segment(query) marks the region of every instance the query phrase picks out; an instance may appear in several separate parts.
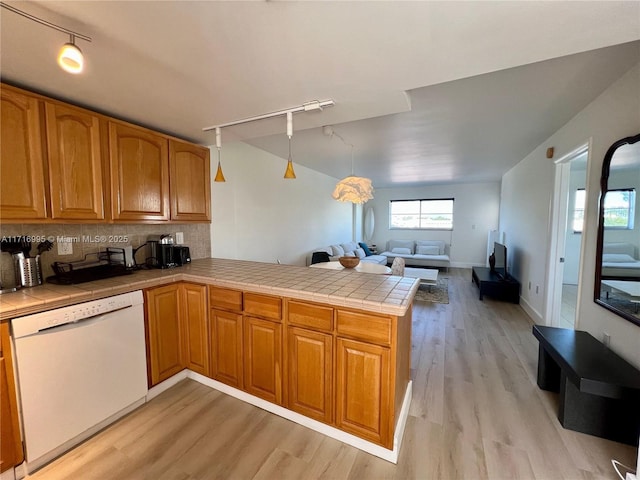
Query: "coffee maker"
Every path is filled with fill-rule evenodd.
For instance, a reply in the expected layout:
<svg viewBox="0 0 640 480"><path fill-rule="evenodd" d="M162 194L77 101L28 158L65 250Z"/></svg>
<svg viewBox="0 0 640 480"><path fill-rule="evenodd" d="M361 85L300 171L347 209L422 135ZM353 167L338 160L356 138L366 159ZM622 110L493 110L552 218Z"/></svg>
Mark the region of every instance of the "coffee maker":
<svg viewBox="0 0 640 480"><path fill-rule="evenodd" d="M149 266L156 268L171 268L179 266L175 253L173 236L168 234L163 234L159 235L153 235L149 236L147 241L150 245L151 255L147 262Z"/></svg>

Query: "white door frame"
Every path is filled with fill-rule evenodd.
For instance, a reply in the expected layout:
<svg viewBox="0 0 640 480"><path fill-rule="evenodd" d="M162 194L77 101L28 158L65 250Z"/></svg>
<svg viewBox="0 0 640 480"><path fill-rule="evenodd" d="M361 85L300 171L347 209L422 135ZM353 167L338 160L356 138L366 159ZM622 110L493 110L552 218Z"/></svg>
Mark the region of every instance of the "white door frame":
<svg viewBox="0 0 640 480"><path fill-rule="evenodd" d="M547 274L546 302L544 319L546 325L559 327L562 297L562 290L564 266L561 260L564 256L566 237L566 229L568 214L568 206L570 167L571 160L587 151L587 165L590 165L591 139L554 161L555 167L555 172L553 196L551 203L551 225ZM580 251L579 262L579 273L582 269L582 255ZM580 288L578 288L578 301L576 307L576 316L578 315ZM581 242L581 251L584 247L583 242ZM580 273L577 280L580 284ZM587 190L584 196L589 195ZM588 185L584 186L588 190Z"/></svg>

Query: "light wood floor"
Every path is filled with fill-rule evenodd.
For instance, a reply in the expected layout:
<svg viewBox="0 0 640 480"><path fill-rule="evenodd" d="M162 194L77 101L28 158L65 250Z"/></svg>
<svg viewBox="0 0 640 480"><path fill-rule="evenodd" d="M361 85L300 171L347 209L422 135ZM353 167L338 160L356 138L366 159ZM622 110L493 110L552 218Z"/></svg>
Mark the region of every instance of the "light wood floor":
<svg viewBox="0 0 640 480"><path fill-rule="evenodd" d="M35 480L70 479L142 479L165 480L216 479L548 479L615 479L610 461L613 457L627 465L634 465L638 449L561 428L556 417L558 397L536 387L537 346L528 318L518 306L489 300L480 301L469 270L450 269L449 276L450 304L417 303L414 309L412 367L414 385L412 405L398 464L396 466L187 379L30 477Z"/></svg>

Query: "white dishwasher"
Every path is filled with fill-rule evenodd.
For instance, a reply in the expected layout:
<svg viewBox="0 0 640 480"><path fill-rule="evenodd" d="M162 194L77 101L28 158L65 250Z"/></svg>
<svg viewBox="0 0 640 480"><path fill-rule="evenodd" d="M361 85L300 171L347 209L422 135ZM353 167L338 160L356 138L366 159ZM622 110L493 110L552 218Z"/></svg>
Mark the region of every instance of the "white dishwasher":
<svg viewBox="0 0 640 480"><path fill-rule="evenodd" d="M143 300L142 291L129 293L13 319L12 324L20 400L26 451L26 468L28 472L38 468L144 402L147 392L147 384Z"/></svg>

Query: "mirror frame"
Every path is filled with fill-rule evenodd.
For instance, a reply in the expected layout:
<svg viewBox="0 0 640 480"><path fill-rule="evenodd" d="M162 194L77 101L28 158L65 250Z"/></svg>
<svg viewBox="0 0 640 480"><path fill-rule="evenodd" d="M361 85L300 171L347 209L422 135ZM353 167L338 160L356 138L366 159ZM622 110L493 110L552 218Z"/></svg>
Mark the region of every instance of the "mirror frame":
<svg viewBox="0 0 640 480"><path fill-rule="evenodd" d="M640 319L623 311L600 299L602 274L602 263L604 232L604 201L605 195L608 191L608 183L611 161L617 149L622 146L633 144L640 142L640 134L633 136L624 138L616 142L608 149L604 158L600 183L599 215L598 220L597 240L595 274L594 297L594 301L599 305L640 327Z"/></svg>

